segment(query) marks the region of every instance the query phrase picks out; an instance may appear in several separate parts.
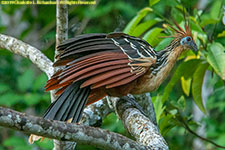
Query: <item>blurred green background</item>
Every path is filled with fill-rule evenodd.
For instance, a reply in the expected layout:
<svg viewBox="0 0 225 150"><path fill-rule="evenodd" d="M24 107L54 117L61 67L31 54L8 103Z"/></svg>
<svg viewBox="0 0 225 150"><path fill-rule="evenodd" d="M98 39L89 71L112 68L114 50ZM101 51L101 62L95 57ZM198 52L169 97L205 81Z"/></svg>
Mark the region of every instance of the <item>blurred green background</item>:
<svg viewBox="0 0 225 150"><path fill-rule="evenodd" d="M225 10L223 9L224 1L220 0L140 0L136 1L124 0L116 0L112 1L104 0L97 0L97 4L92 6L80 5L75 5L69 6L69 37L73 37L80 34L89 33L107 33L117 31L124 32L134 36L140 37L148 41L156 50L160 50L170 42L172 38L159 38L163 36L171 35L172 31L167 25L173 19L182 26L184 23L183 10L185 12L193 31L193 35L200 51L197 56L190 51L181 56L168 79L163 84L159 89L151 94L154 104L160 129L162 134L165 138L172 150L213 150L220 149L207 142L200 141L184 127L184 123L188 125L193 131L202 136L208 138L221 145L225 146L225 52L225 26L222 22L222 18ZM44 113L50 103L50 97L49 93L45 93L43 88L48 77L43 73L34 65L29 60L3 49L0 49L0 105L33 115L40 116ZM39 49L53 61L54 56L56 27L56 7L53 5L0 5L0 33L9 35L17 38ZM53 148L52 140L46 139L42 142L37 142L32 145L28 144L28 135L8 129L0 127L0 150L22 150L26 149L41 150L48 150ZM129 133L125 130L121 122L115 114L111 114L104 119L102 128L119 133L130 137ZM82 145L78 145L77 150L97 150L97 148Z"/></svg>

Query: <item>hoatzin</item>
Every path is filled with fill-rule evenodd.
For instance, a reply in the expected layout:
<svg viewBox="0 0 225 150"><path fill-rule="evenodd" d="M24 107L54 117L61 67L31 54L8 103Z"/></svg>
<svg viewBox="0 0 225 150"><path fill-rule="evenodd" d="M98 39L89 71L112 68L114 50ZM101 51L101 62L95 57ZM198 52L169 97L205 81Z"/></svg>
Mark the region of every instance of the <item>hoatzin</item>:
<svg viewBox="0 0 225 150"><path fill-rule="evenodd" d="M193 39L190 27L186 25L184 30L175 22L176 27L169 26L176 32L172 37L175 37L168 46L161 51L157 52L144 40L122 33L98 34L84 34L68 40L57 47L59 54L57 57L58 60L54 63L54 67L62 66L61 70L54 74L45 87L47 91L58 89L56 94L59 95L56 101L52 103L46 112L43 118L64 121L77 122L80 120L84 107L99 100L107 95L119 97L129 94L140 94L153 91L158 88L163 81L169 74L177 59L184 50L191 49L197 52L197 47Z"/></svg>

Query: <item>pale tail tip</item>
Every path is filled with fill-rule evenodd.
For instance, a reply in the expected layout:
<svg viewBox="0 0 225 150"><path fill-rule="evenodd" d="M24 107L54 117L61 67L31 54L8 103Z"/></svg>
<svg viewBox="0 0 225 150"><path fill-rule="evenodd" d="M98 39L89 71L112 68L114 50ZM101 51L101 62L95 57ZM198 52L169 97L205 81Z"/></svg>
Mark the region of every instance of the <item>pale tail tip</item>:
<svg viewBox="0 0 225 150"><path fill-rule="evenodd" d="M29 144L33 144L34 142L40 140L38 139L42 139L40 141L41 143L44 139L44 137L35 135L33 134L30 135L28 140Z"/></svg>

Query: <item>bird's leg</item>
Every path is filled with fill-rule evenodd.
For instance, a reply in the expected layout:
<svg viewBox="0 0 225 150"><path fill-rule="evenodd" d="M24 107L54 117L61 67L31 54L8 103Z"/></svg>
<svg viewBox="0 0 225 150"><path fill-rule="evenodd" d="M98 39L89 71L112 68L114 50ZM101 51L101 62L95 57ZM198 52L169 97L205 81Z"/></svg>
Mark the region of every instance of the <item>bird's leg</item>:
<svg viewBox="0 0 225 150"><path fill-rule="evenodd" d="M133 107L137 108L140 112L146 116L148 116L143 109L141 105L137 102L133 96L133 95L128 94L128 96L125 96L120 99L122 99L128 101Z"/></svg>

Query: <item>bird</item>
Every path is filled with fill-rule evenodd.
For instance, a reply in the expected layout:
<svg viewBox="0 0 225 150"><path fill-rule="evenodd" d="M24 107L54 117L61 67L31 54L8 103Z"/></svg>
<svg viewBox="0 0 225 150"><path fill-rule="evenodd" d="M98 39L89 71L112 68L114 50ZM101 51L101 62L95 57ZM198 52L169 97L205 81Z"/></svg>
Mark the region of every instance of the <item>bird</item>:
<svg viewBox="0 0 225 150"><path fill-rule="evenodd" d="M103 33L97 33L83 34L67 40L56 48L59 53L56 57L57 61L52 66L61 68L47 82L45 87L46 91L57 90L56 94L58 97L48 108L43 117L46 119L64 121L72 123L78 123L80 120L85 106L89 105L101 99L107 95L117 97L125 96L129 94L141 94L154 91L160 86L162 82L166 79L181 53L190 49L197 53L198 50L191 31L190 26L185 23L184 30L179 24L174 21L175 27L169 24L169 27L173 29L175 33L171 36L173 39L170 44L160 51L155 51L151 45L143 39L123 33L117 32L107 34Z"/></svg>

